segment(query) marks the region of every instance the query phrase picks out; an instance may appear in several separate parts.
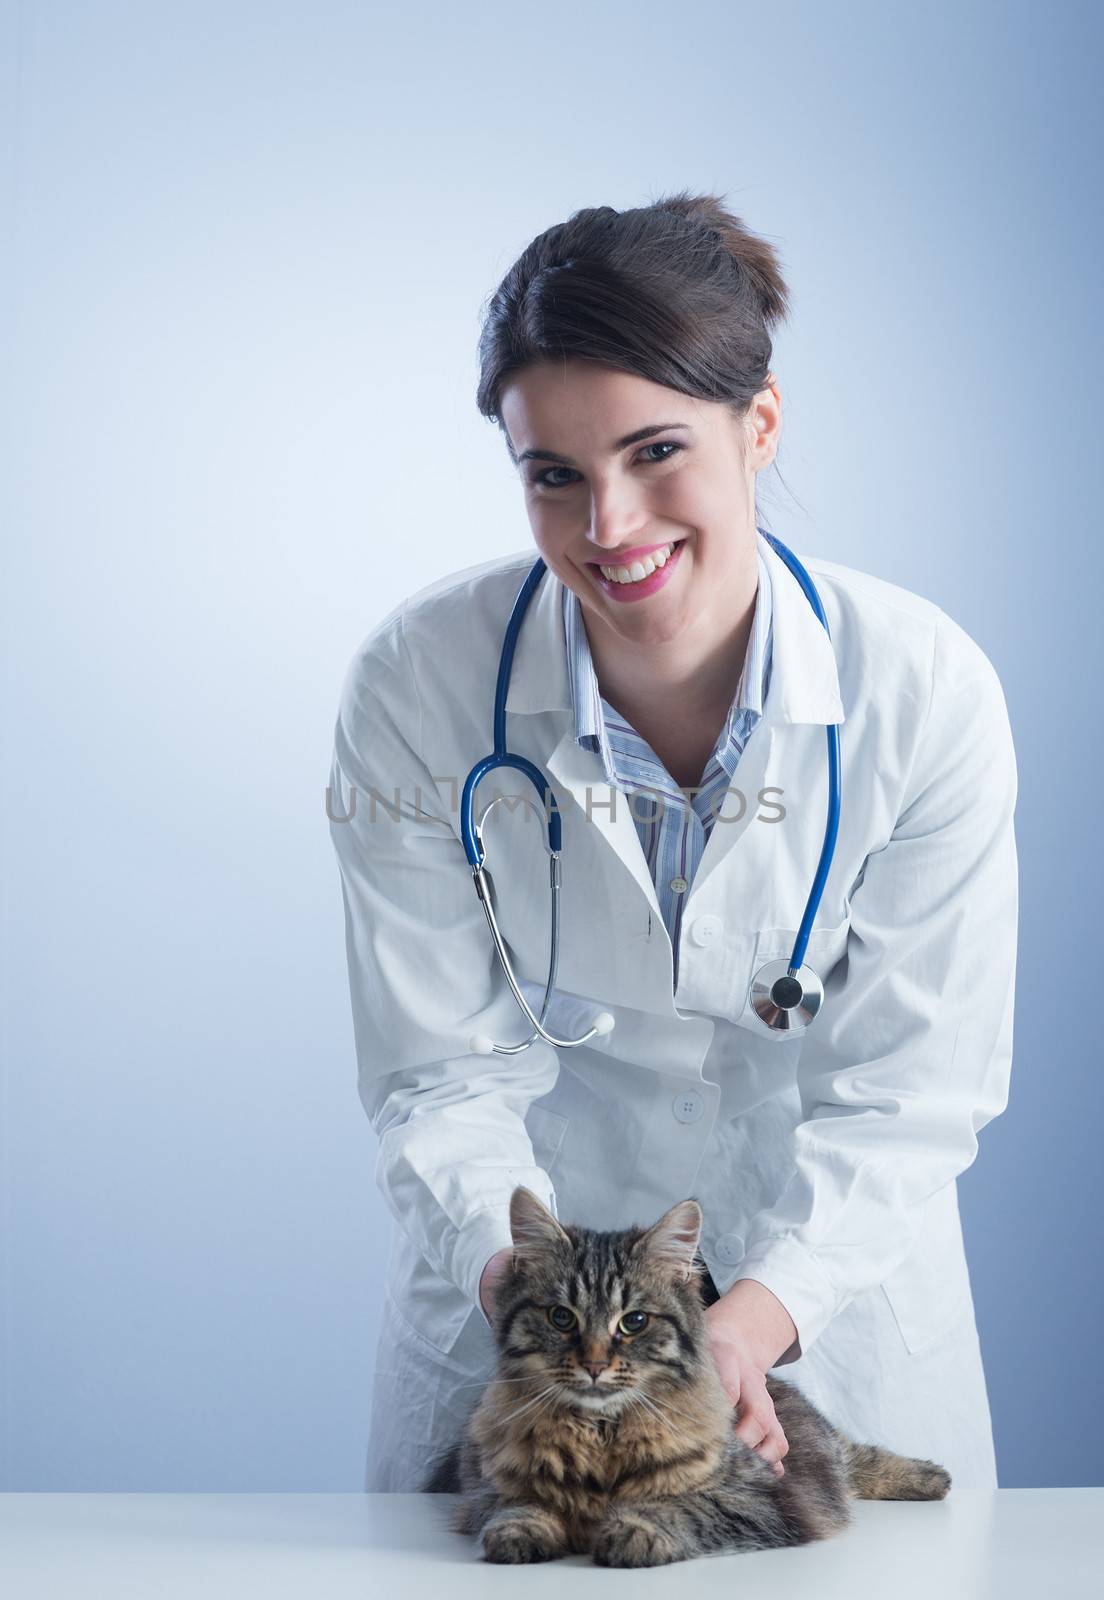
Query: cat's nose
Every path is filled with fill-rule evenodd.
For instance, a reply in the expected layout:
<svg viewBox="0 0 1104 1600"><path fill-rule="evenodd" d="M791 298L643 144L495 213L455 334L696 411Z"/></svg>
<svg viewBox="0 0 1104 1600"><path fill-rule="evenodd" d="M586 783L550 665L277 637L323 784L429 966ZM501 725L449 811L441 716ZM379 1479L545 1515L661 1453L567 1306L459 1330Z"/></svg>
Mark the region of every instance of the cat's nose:
<svg viewBox="0 0 1104 1600"><path fill-rule="evenodd" d="M609 1361L584 1361L582 1364L583 1368L590 1374L593 1380L597 1381L601 1372L605 1370L609 1365Z"/></svg>

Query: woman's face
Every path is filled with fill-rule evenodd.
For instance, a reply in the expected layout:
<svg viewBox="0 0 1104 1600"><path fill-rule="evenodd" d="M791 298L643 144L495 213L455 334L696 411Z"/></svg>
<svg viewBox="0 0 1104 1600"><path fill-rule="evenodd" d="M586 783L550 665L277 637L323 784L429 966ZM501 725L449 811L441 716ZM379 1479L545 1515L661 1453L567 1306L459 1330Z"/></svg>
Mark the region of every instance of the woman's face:
<svg viewBox="0 0 1104 1600"><path fill-rule="evenodd" d="M781 426L781 401L774 383L759 393L746 417L737 421L725 404L694 399L668 387L584 360L534 364L512 375L502 390L500 412L523 487L535 543L547 566L578 596L589 618L627 640L656 644L673 641L688 628L724 636L732 627L733 597L755 589L754 475L772 460ZM603 576L600 566L629 566L640 554L675 545L667 564L639 582L623 584Z"/></svg>

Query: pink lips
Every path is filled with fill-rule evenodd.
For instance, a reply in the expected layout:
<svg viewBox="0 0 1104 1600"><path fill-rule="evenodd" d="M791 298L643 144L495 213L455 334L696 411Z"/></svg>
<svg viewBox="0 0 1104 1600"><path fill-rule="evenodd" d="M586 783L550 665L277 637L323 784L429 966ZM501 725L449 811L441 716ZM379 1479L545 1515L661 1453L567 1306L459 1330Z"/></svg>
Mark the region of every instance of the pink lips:
<svg viewBox="0 0 1104 1600"><path fill-rule="evenodd" d="M655 553L656 551L667 548L673 541L668 540L649 547L638 547L625 552L618 553L616 559L610 558L599 563L595 562L589 563L595 566L602 565L614 567L630 566L633 561Z"/></svg>
<svg viewBox="0 0 1104 1600"><path fill-rule="evenodd" d="M596 581L611 598L625 603L644 598L660 589L669 579L674 568L678 565L685 540L676 543L666 563L638 582L623 585L604 577L597 565L592 564ZM652 549L663 549L664 545L657 545ZM625 565L624 559L616 565Z"/></svg>

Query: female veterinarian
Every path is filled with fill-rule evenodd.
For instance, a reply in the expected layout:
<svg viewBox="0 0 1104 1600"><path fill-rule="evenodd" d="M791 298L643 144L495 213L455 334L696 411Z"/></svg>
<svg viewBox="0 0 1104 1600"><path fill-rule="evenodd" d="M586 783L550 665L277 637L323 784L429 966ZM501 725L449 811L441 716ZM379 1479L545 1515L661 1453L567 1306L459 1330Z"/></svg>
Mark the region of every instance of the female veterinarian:
<svg viewBox="0 0 1104 1600"><path fill-rule="evenodd" d="M958 1487L996 1486L991 1424L956 1196L956 1178L976 1157L978 1131L1006 1105L1012 1045L1017 910L1016 761L1000 680L979 646L933 602L833 561L800 558L758 526L754 483L778 450L782 414L769 330L787 311L776 253L712 197L680 194L638 210L583 209L527 246L490 301L480 344L479 410L501 428L537 548L468 567L424 587L383 619L355 653L342 687L328 802L343 894L360 1097L379 1139L377 1181L396 1220L377 1360L366 1482L368 1490L412 1490L459 1432L495 1362L488 1310L511 1249L508 1199L524 1183L562 1218L604 1230L649 1224L680 1197L700 1200L709 1338L742 1436L782 1473L787 1446L763 1380L776 1366L850 1436L944 1463Z"/></svg>

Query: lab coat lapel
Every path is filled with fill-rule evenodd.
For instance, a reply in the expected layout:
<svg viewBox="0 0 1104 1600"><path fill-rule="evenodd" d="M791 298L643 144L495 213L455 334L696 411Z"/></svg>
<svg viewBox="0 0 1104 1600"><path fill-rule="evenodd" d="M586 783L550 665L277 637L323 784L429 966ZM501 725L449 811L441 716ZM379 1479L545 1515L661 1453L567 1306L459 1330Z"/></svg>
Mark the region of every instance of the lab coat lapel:
<svg viewBox="0 0 1104 1600"><path fill-rule="evenodd" d="M702 889L710 876L722 869L756 817L760 808L759 793L769 787L782 787L778 783L779 752L776 723L764 714L745 747L728 788L716 801L716 817L691 886L691 897Z"/></svg>
<svg viewBox="0 0 1104 1600"><path fill-rule="evenodd" d="M692 899L716 872L737 871L732 851L740 843L739 866L746 905L762 903L768 898L756 875L770 874L774 829L762 823L760 794L769 806L795 775L796 744L786 730L795 725L841 723L845 720L833 645L793 573L761 533L758 546L770 573L772 588L772 672L764 709L737 764L730 787L733 792L724 796L690 889ZM759 817L758 826L748 834L751 823Z"/></svg>
<svg viewBox="0 0 1104 1600"><path fill-rule="evenodd" d="M589 802L591 824L619 858L645 898L654 917L662 925L662 914L641 843L631 812L629 796L609 785L600 756L579 747L572 722L549 757L546 766L561 808L566 804L563 791L567 792L586 815Z"/></svg>

